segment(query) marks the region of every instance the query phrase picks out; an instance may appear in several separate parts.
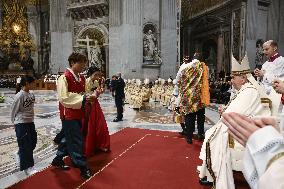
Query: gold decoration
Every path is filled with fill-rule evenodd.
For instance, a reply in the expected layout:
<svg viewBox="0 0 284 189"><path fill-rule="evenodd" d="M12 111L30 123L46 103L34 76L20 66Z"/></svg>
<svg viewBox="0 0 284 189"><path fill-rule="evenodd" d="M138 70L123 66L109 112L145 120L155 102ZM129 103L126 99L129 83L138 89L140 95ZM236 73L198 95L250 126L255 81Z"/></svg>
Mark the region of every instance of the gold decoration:
<svg viewBox="0 0 284 189"><path fill-rule="evenodd" d="M181 5L182 19L183 21L187 21L191 19L192 17L201 13L206 10L211 8L217 5L227 2L229 0L182 0Z"/></svg>
<svg viewBox="0 0 284 189"><path fill-rule="evenodd" d="M14 0L10 1L5 1L3 4L4 15L3 20L3 26L0 30L0 49L9 54L10 49L13 45L17 45L19 48L20 54L24 52L24 49L29 49L34 50L34 46L35 47L27 28L28 24L26 16L26 7L19 1L21 0Z"/></svg>
<svg viewBox="0 0 284 189"><path fill-rule="evenodd" d="M15 22L12 26L15 33L18 34L19 34L20 30L21 30L21 26L16 23Z"/></svg>

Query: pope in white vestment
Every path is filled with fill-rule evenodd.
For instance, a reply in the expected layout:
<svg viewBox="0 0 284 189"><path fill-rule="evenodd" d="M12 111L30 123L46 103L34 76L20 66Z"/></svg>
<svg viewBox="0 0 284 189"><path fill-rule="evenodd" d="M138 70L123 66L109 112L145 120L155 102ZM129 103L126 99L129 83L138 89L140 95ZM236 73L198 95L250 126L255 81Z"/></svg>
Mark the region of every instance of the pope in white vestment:
<svg viewBox="0 0 284 189"><path fill-rule="evenodd" d="M200 178L207 178L207 181L212 182L215 186L216 189L233 189L235 188L232 170L242 171L242 159L245 148L231 137L228 133L228 129L226 125L224 125L221 120L205 133L205 137L200 154L200 159L204 162L198 168ZM237 92L231 99L223 112L235 112L243 114L249 117L260 116L267 116L271 115L267 96L260 91L254 79L250 74L249 63L246 55L241 64L236 61L234 57L232 57L232 73L233 77L243 77L245 82L239 87ZM234 83L234 78L231 82Z"/></svg>

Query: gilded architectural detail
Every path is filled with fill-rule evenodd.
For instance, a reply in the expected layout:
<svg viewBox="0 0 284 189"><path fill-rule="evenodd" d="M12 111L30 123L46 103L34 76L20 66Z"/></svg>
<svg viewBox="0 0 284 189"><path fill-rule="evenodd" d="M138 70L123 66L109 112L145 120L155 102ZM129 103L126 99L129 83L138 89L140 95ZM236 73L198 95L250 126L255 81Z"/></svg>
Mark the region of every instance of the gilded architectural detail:
<svg viewBox="0 0 284 189"><path fill-rule="evenodd" d="M34 48L34 44L29 33L28 34L28 30L27 26L28 26L26 15L26 8L20 4L19 4L17 0L12 1L12 2L3 4L4 11L3 26L0 30L0 48L7 52L7 54L11 47L16 45L20 48L20 52L24 51L24 48L28 48L30 49Z"/></svg>
<svg viewBox="0 0 284 189"><path fill-rule="evenodd" d="M87 18L95 19L101 17L108 16L109 9L108 2L107 0L73 0L68 4L67 9L70 13L72 18L76 20L89 19Z"/></svg>
<svg viewBox="0 0 284 189"><path fill-rule="evenodd" d="M186 21L190 19L194 16L199 14L209 9L227 2L229 2L229 0L192 0L182 0L181 4L182 8L181 13L182 11L182 17L183 21Z"/></svg>

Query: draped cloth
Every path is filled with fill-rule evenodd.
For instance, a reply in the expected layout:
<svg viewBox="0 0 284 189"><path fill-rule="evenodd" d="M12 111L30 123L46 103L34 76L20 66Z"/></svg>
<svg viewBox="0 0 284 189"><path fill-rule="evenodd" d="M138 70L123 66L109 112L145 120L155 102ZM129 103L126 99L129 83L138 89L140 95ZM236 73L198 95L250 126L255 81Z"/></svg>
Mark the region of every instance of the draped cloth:
<svg viewBox="0 0 284 189"><path fill-rule="evenodd" d="M85 115L82 128L84 139L84 151L86 156L89 157L93 154L95 150L102 149L110 149L110 137L106 121L103 113L99 103L97 99L96 98L92 104L87 104L85 108Z"/></svg>
<svg viewBox="0 0 284 189"><path fill-rule="evenodd" d="M181 105L181 112L186 115L187 114L196 112L200 109L204 108L205 106L209 105L210 97L209 92L208 77L208 73L207 66L203 63L195 59L191 62L187 64L187 65L181 72L181 74L179 86L179 93L181 96L180 107Z"/></svg>
<svg viewBox="0 0 284 189"><path fill-rule="evenodd" d="M201 97L201 103L205 105L205 106L209 106L210 104L210 94L209 89L208 72L208 68L204 62L202 62L203 72L202 76L202 80Z"/></svg>
<svg viewBox="0 0 284 189"><path fill-rule="evenodd" d="M89 157L93 154L95 150L102 149L110 149L110 137L106 121L104 115L98 100L96 99L90 104L91 103L86 104L85 109L85 115L83 121L82 131L84 138L84 151L86 156ZM96 87L97 83L92 81L88 78L86 81L86 92L90 93L92 88Z"/></svg>

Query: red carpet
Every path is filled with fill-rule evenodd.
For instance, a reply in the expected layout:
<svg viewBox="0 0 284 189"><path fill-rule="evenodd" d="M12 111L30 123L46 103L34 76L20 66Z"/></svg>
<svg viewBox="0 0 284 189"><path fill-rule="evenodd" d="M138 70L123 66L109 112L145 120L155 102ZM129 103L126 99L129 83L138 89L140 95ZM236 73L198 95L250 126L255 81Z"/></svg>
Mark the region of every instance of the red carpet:
<svg viewBox="0 0 284 189"><path fill-rule="evenodd" d="M38 188L43 189L47 188L49 189L76 188L115 189L161 189L204 189L211 188L199 185L198 180L198 176L195 169L200 162L198 158L201 144L195 140L193 145L188 145L183 138L180 138L177 133L158 131L135 129L127 128L111 136L111 153L100 153L89 159L89 165L96 174L89 180L85 182L80 177L80 170L73 168L68 171L63 171L50 167L43 171L33 176L10 187L11 188L27 189ZM243 186L236 188L243 189L248 187ZM240 182L244 182L242 178L239 178Z"/></svg>

